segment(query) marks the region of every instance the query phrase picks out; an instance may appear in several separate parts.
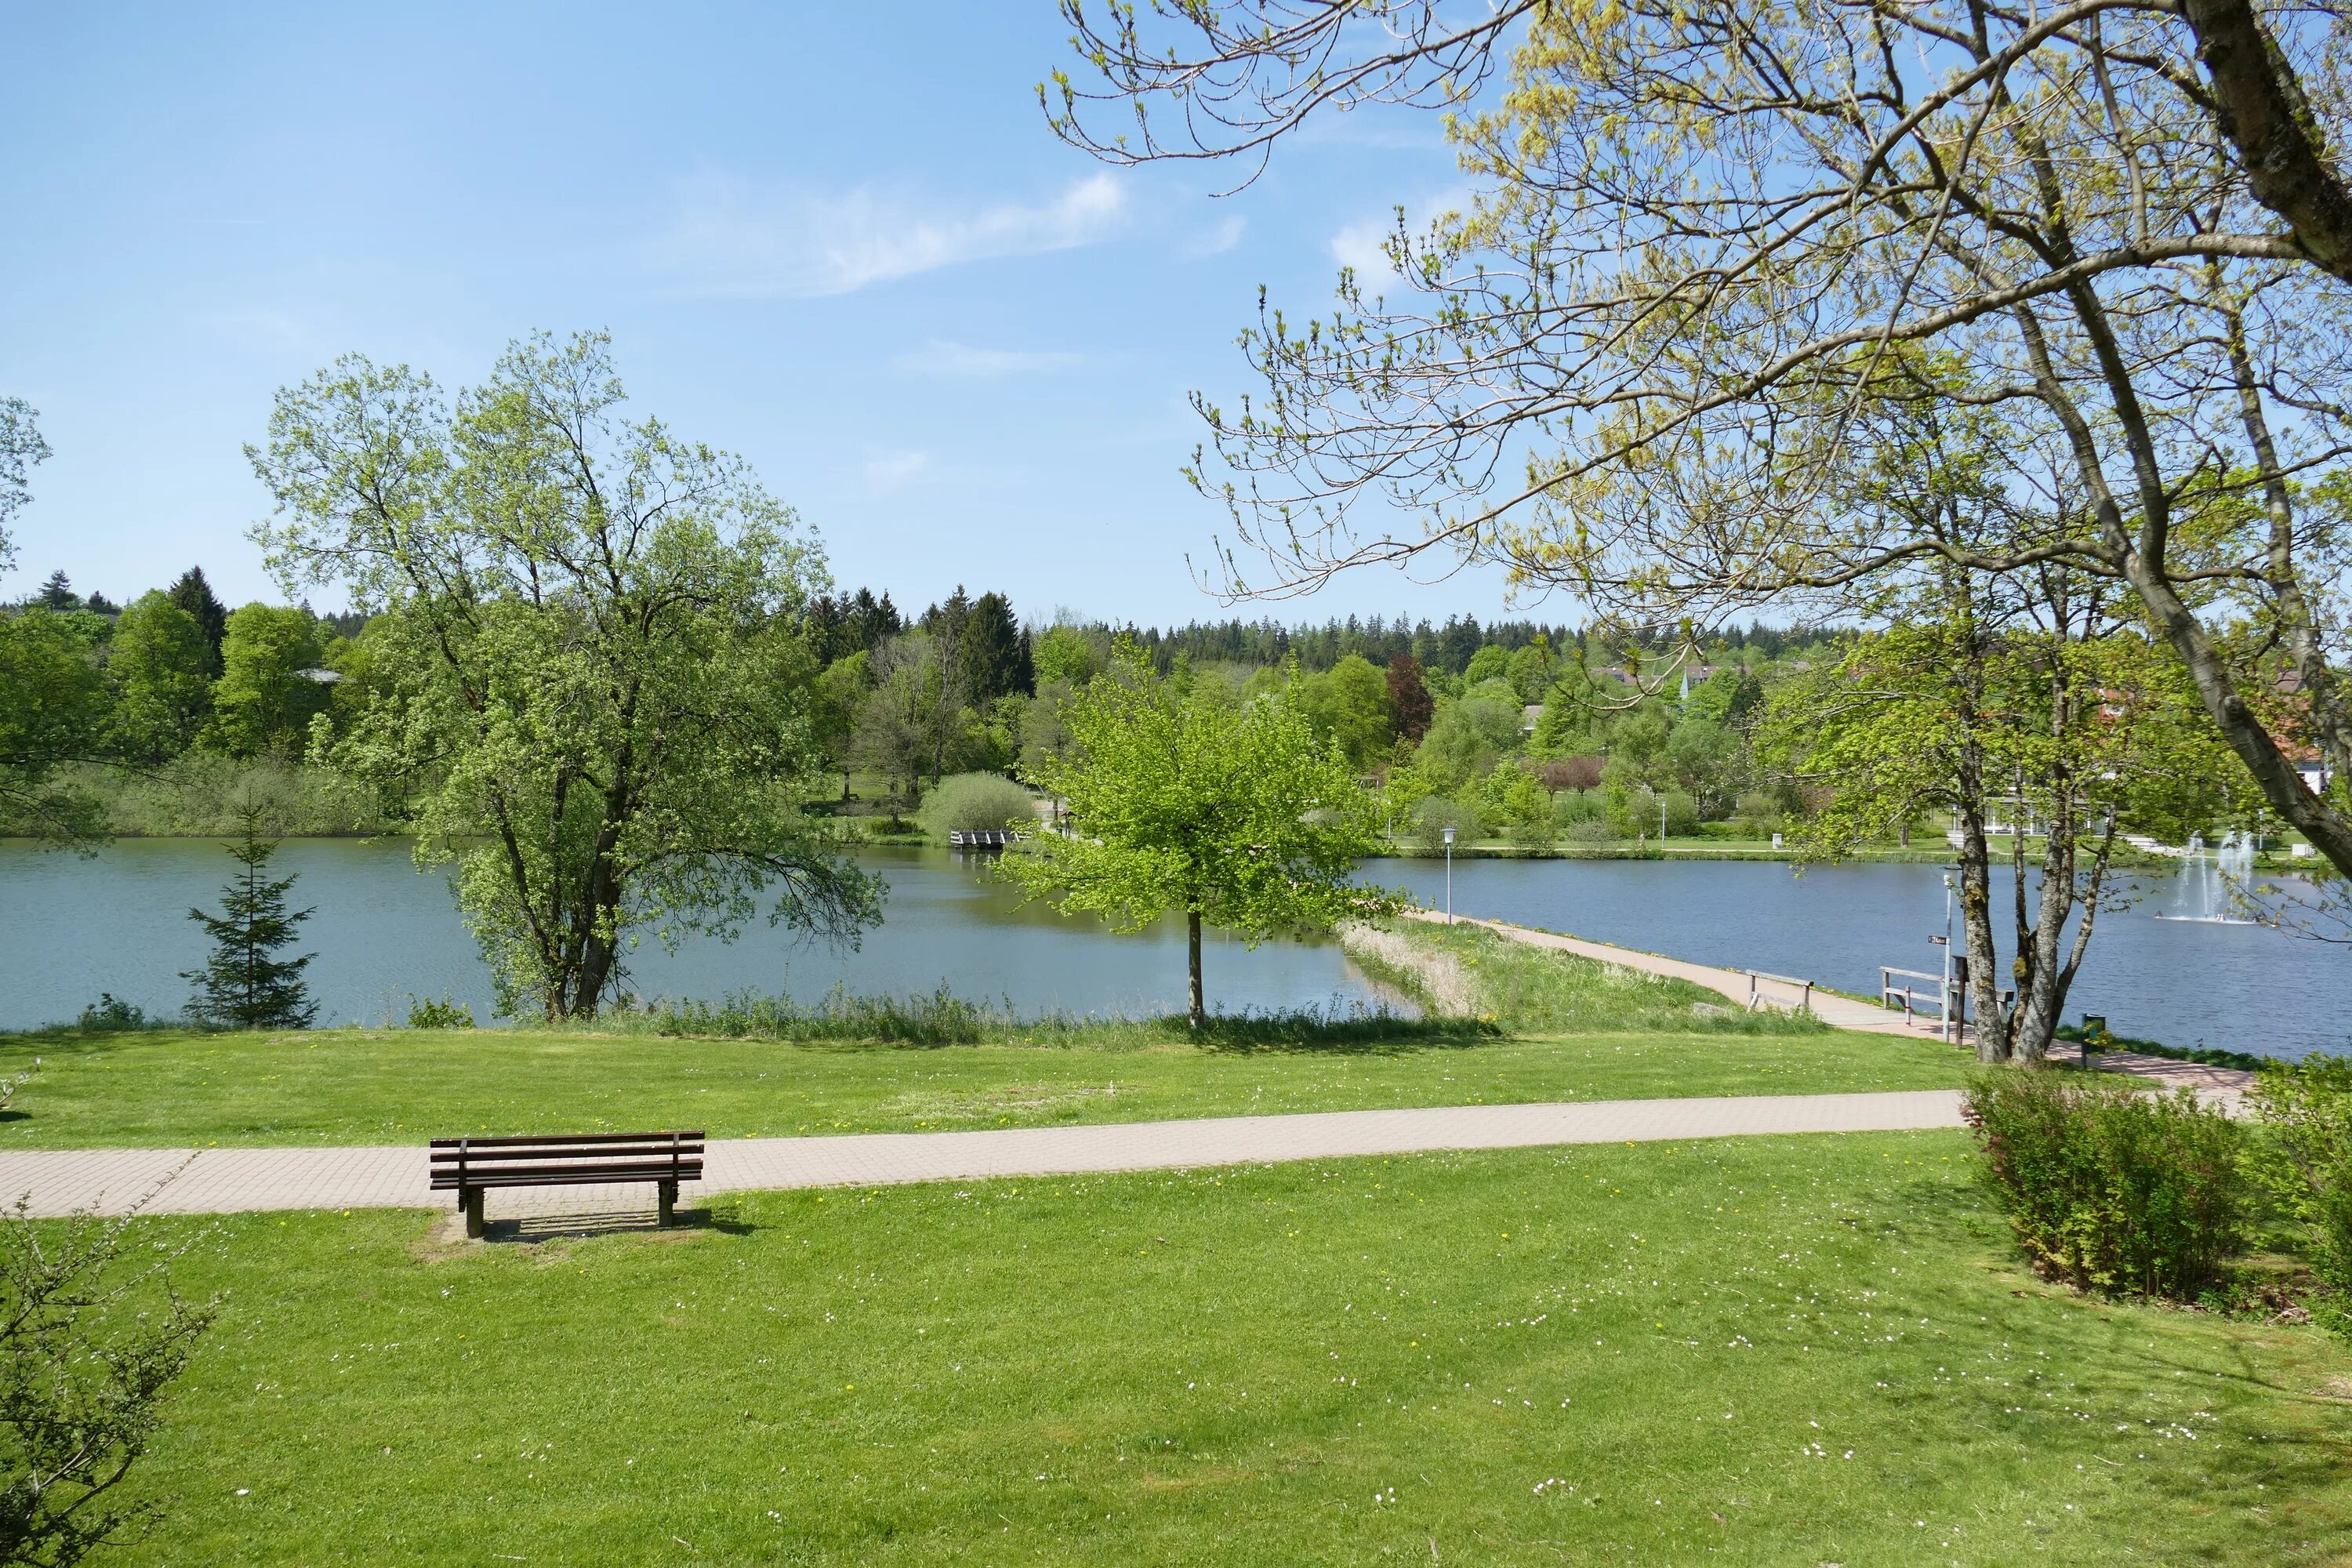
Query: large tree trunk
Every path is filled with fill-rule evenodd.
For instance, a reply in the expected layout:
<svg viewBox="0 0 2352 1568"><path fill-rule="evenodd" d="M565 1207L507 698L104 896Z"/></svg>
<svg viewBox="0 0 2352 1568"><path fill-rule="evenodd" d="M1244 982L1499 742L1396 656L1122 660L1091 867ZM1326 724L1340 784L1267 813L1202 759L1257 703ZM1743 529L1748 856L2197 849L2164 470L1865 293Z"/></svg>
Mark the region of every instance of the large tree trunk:
<svg viewBox="0 0 2352 1568"><path fill-rule="evenodd" d="M2185 0L2181 13L2197 38L2197 55L2207 69L2220 130L2236 151L2255 198L2287 223L2296 242L2315 265L2339 279L2352 281L2352 196L2315 136L2315 118L2284 54L2267 35L2251 0Z"/></svg>
<svg viewBox="0 0 2352 1568"><path fill-rule="evenodd" d="M2009 1059L2009 1019L2000 999L2000 979L1990 911L1989 850L1983 822L1980 790L1966 790L1959 809L1963 838L1958 851L1962 922L1969 971L1969 994L1978 1060L1990 1064Z"/></svg>
<svg viewBox="0 0 2352 1568"><path fill-rule="evenodd" d="M1196 1031L1205 1026L1205 1017L1202 953L1202 918L1198 910L1188 911L1189 984L1188 1023Z"/></svg>

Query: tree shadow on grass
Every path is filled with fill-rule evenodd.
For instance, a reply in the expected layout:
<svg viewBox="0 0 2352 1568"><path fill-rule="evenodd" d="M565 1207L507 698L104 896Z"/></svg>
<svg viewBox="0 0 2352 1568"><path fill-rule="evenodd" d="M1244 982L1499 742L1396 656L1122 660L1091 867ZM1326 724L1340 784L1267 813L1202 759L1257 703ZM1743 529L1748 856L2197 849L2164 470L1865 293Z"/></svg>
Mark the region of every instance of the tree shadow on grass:
<svg viewBox="0 0 2352 1568"><path fill-rule="evenodd" d="M1335 1018L1310 1010L1294 1013L1213 1015L1196 1030L1179 1016L1161 1021L1171 1037L1220 1054L1299 1053L1396 1056L1433 1049L1457 1049L1489 1043L1507 1035L1499 1025L1481 1019L1458 1017L1406 1018L1382 1014Z"/></svg>
<svg viewBox="0 0 2352 1568"><path fill-rule="evenodd" d="M521 1245L624 1236L640 1236L684 1238L704 1231L746 1237L761 1227L743 1218L738 1205L724 1204L701 1208L676 1210L669 1226L661 1226L656 1209L647 1208L510 1216L488 1220L481 1241L484 1246Z"/></svg>

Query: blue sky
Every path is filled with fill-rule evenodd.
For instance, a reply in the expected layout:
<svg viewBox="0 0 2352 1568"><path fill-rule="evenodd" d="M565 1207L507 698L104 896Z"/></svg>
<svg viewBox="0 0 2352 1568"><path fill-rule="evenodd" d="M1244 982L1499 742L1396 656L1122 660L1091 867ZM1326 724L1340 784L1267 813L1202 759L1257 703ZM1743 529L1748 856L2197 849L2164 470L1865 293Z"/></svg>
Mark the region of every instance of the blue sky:
<svg viewBox="0 0 2352 1568"><path fill-rule="evenodd" d="M745 457L825 540L836 576L921 605L960 583L1010 592L1018 609L1167 622L1224 613L1186 574L1223 518L1177 475L1199 435L1190 389L1232 403L1252 387L1233 342L1264 284L1296 313L1326 308L1341 257L1369 261L1393 205L1444 203L1462 184L1431 121L1354 119L1286 148L1255 187L1221 201L1217 169L1108 170L1057 142L1044 127L1033 88L1067 52L1048 3L867 6L11 6L0 26L10 80L0 174L0 392L34 402L56 457L37 471L11 595L57 567L121 599L201 562L229 602L277 595L243 532L268 506L239 448L262 434L272 392L354 349L461 384L479 378L507 340L533 329L609 328L636 410ZM1423 585L1389 571L1360 574L1273 615L1496 613L1504 601L1491 573Z"/></svg>

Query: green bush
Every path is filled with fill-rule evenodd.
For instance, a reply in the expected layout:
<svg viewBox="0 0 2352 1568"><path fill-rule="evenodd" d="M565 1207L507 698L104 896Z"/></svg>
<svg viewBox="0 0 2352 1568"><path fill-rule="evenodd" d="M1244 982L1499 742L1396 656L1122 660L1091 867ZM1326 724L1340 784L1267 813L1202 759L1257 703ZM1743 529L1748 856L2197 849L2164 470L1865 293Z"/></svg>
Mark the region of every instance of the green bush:
<svg viewBox="0 0 2352 1568"><path fill-rule="evenodd" d="M1031 826L1036 820L1031 794L1016 783L995 773L970 773L945 777L926 797L916 815L924 830L942 839L950 833Z"/></svg>
<svg viewBox="0 0 2352 1568"><path fill-rule="evenodd" d="M2276 1145L2256 1166L2259 1176L2289 1214L2311 1226L2314 1275L2340 1295L2352 1296L2352 1058L2315 1057L2290 1066L2274 1064L2263 1071L2250 1098L2254 1110L2276 1135ZM2352 1313L2339 1308L2336 1319L2352 1323Z"/></svg>
<svg viewBox="0 0 2352 1568"><path fill-rule="evenodd" d="M2098 1293L2193 1300L2221 1279L2247 1237L2247 1183L2241 1131L2221 1110L2200 1104L2189 1089L2158 1093L2044 1069L2009 1069L1979 1074L1968 1089L1964 1116L1982 1144L1981 1173L2039 1274Z"/></svg>
<svg viewBox="0 0 2352 1568"><path fill-rule="evenodd" d="M419 998L413 1003L407 1016L407 1027L414 1029L453 1029L476 1027L476 1021L468 1005L446 997L439 999Z"/></svg>
<svg viewBox="0 0 2352 1568"><path fill-rule="evenodd" d="M1451 826L1457 832L1455 847L1458 852L1481 836L1482 826L1479 814L1474 806L1433 796L1420 803L1416 809L1414 841L1422 853L1430 856L1444 855L1444 829Z"/></svg>

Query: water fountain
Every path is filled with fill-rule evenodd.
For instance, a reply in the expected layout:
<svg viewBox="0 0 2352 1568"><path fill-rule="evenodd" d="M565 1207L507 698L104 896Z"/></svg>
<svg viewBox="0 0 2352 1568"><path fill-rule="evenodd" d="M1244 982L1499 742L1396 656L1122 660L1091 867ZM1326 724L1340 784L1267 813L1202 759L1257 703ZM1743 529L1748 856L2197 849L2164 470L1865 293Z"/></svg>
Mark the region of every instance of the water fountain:
<svg viewBox="0 0 2352 1568"><path fill-rule="evenodd" d="M2173 910L2158 914L2157 918L2200 923L2235 924L2258 923L2241 912L2252 877L2254 848L2252 834L2233 829L2224 834L2218 847L2209 854L2200 835L2190 836L2177 879Z"/></svg>

